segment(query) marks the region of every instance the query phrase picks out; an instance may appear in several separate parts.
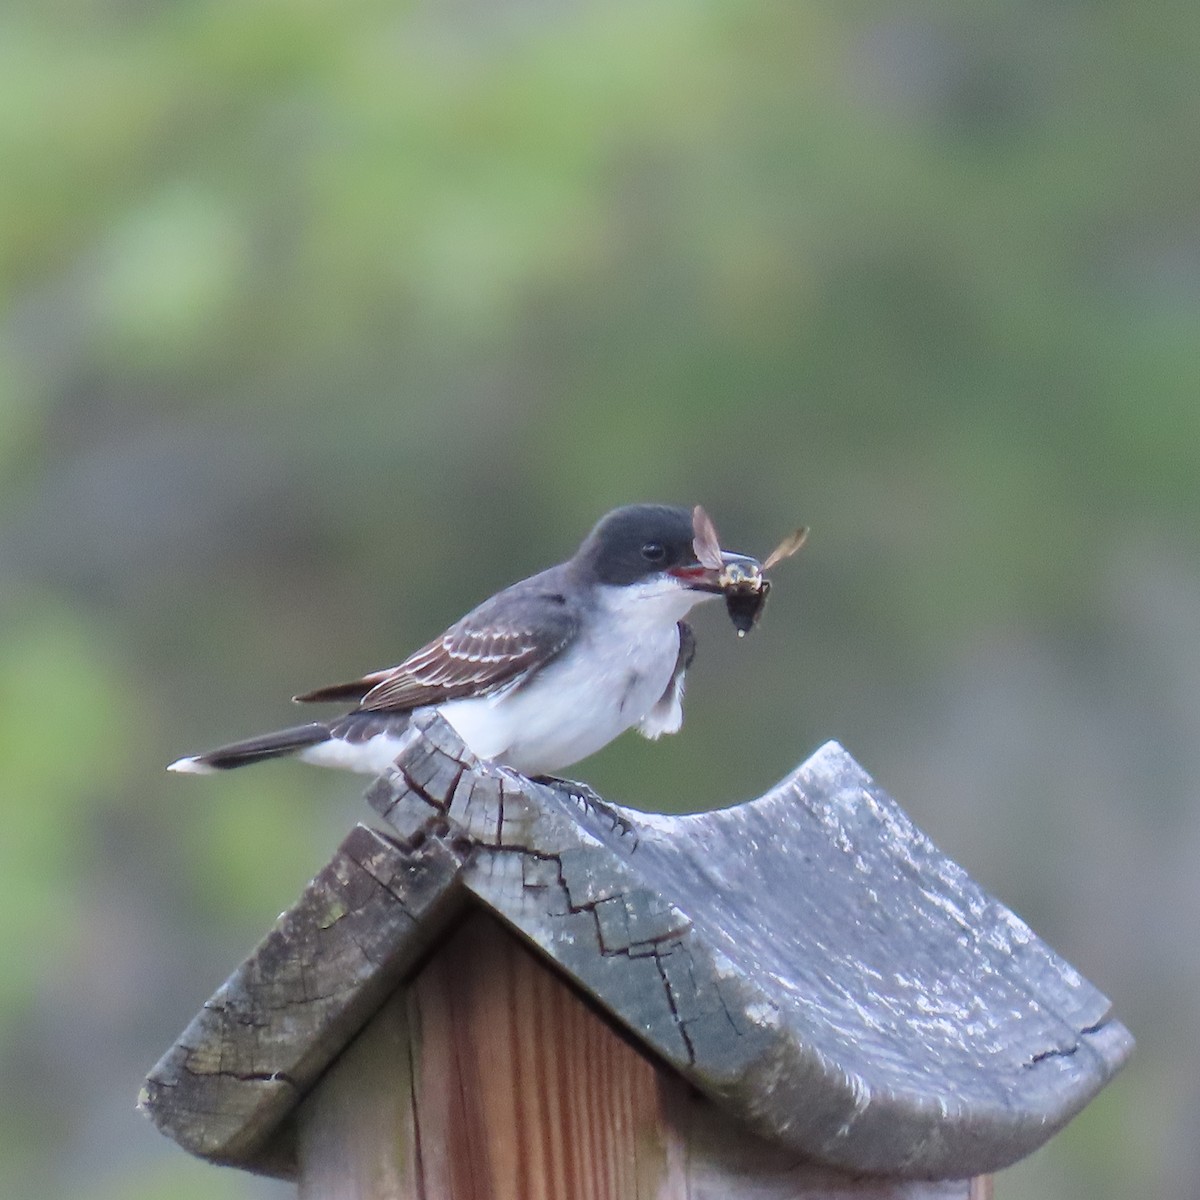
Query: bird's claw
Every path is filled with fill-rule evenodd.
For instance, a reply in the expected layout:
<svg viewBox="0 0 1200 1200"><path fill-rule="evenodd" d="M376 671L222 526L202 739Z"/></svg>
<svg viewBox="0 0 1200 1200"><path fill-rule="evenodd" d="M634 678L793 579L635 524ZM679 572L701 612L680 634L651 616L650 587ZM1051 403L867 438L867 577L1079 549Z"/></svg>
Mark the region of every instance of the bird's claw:
<svg viewBox="0 0 1200 1200"><path fill-rule="evenodd" d="M604 800L588 785L580 782L553 776L542 776L535 777L534 782L549 786L577 802L586 812L590 812L610 823L612 830L623 837L629 835L633 836L635 846L637 841L637 833L631 822L614 806Z"/></svg>

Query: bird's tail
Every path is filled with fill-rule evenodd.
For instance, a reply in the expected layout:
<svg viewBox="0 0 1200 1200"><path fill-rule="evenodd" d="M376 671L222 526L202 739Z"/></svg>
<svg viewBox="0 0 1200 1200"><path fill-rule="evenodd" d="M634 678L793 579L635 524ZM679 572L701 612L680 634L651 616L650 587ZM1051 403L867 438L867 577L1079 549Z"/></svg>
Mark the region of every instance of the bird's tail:
<svg viewBox="0 0 1200 1200"><path fill-rule="evenodd" d="M202 754L181 758L170 764L167 769L175 772L198 774L208 774L252 764L275 758L287 756L330 739L332 731L324 724L315 722L236 742Z"/></svg>

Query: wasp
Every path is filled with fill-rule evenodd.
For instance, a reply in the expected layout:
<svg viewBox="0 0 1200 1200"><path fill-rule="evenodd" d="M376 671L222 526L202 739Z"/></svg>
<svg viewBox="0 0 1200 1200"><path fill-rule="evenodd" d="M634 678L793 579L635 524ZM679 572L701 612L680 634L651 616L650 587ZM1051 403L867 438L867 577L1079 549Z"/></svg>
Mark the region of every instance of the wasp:
<svg viewBox="0 0 1200 1200"><path fill-rule="evenodd" d="M792 556L805 544L808 534L806 526L799 528L785 538L761 563L747 556L722 554L715 525L702 506L697 505L693 511L693 545L698 561L704 566L719 573L718 582L724 597L728 614L740 637L744 637L757 623L763 612L771 584L764 574L781 561Z"/></svg>

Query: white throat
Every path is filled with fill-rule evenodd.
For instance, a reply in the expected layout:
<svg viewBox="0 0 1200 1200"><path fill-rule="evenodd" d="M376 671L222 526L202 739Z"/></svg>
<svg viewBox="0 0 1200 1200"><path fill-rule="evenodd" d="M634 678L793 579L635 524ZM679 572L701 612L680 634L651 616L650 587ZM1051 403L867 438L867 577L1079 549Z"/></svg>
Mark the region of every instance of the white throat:
<svg viewBox="0 0 1200 1200"><path fill-rule="evenodd" d="M600 584L597 588L599 607L618 620L649 626L658 625L673 625L684 618L698 603L712 598L714 594L690 589L672 576L657 576L643 582L622 586Z"/></svg>

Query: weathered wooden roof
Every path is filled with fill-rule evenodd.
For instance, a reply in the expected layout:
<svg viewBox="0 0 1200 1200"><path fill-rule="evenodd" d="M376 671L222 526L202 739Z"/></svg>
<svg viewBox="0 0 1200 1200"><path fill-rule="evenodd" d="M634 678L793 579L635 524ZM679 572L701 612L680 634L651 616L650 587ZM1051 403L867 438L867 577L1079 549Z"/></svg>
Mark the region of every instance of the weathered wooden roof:
<svg viewBox="0 0 1200 1200"><path fill-rule="evenodd" d="M141 1104L162 1131L205 1158L288 1175L287 1118L300 1097L469 902L485 906L525 937L642 1045L753 1130L814 1159L853 1170L923 1178L961 1178L1002 1168L1038 1147L1082 1108L1123 1064L1134 1044L1101 994L934 846L838 745L830 742L762 798L724 810L677 818L619 809L617 826L558 791L472 758L447 724L434 717L416 724L396 765L367 795L392 828L387 836L360 825L257 949L206 1005L148 1077Z"/></svg>

